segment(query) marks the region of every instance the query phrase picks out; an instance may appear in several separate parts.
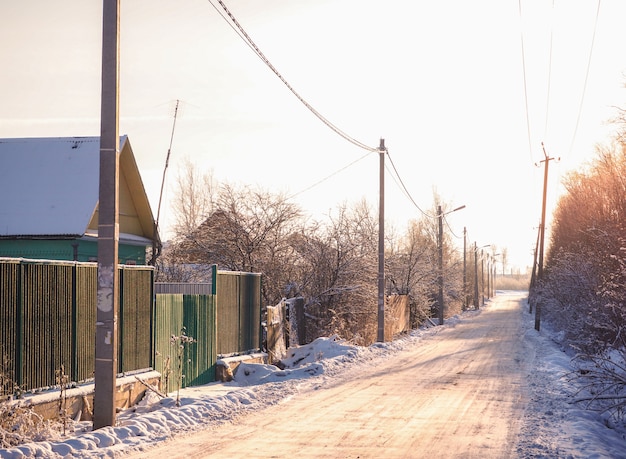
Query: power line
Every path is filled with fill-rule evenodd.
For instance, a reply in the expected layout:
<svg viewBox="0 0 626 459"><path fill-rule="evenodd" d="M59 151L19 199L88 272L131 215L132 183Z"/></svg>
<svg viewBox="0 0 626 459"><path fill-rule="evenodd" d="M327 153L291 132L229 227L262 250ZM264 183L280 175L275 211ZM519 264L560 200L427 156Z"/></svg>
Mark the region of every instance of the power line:
<svg viewBox="0 0 626 459"><path fill-rule="evenodd" d="M521 1L523 0L518 0L520 20L521 44L522 63L523 73L524 95L525 102L526 120L529 151L531 163L534 163L532 151L532 143L530 125L528 102L528 92L527 87L526 68L525 57L524 40L524 36L522 22L522 10Z"/></svg>
<svg viewBox="0 0 626 459"><path fill-rule="evenodd" d="M551 86L551 79L552 65L553 57L552 59L553 47L554 19L554 0L552 2L552 15L550 29L551 27L550 34L549 57L548 76L546 102L545 124L544 127L544 139L546 138L547 134L549 118L550 94Z"/></svg>
<svg viewBox="0 0 626 459"><path fill-rule="evenodd" d="M445 217L445 215L442 216L443 221L446 225L453 237L455 237L456 239L460 239L464 238L462 236L458 236L452 229L449 223Z"/></svg>
<svg viewBox="0 0 626 459"><path fill-rule="evenodd" d="M290 199L303 193L319 185L334 176L345 170L358 162L362 160L366 157L369 156L369 152L336 171L314 183L308 187L304 189L289 196L287 199Z"/></svg>
<svg viewBox="0 0 626 459"><path fill-rule="evenodd" d="M289 83L280 73L258 47L227 7L222 0L217 0L230 20L238 30L238 35L243 38L248 45L255 53L272 71L298 99L309 110L321 121L328 127L347 141L369 152L374 152L379 153L378 149L369 146L353 138L332 123L306 101ZM212 0L208 0L215 9L218 9L212 2ZM225 16L220 13L223 18L227 20Z"/></svg>
<svg viewBox="0 0 626 459"><path fill-rule="evenodd" d="M574 131L570 145L568 153L571 154L577 133L581 116L588 80L589 74L595 41L597 26L600 10L601 4L601 0L598 0L598 2L594 26L591 44L587 65L584 83L576 123Z"/></svg>
<svg viewBox="0 0 626 459"><path fill-rule="evenodd" d="M425 216L432 218L436 217L428 214L419 207L409 192L401 178L388 151L386 151L387 155L392 166L395 174L400 182L402 189L408 198L411 202L417 209L420 212Z"/></svg>

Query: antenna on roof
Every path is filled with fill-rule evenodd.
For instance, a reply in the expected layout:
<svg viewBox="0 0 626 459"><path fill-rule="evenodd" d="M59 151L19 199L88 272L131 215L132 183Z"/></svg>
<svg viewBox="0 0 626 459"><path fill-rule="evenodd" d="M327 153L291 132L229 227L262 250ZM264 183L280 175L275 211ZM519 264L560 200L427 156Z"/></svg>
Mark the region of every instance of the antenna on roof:
<svg viewBox="0 0 626 459"><path fill-rule="evenodd" d="M180 100L178 98L175 105L172 129L171 134L169 147L167 152L165 164L163 172L157 211L157 217L155 221L155 233L153 241L153 253L150 262L151 265L155 265L157 257L160 255L162 246L158 235L160 212L164 187L165 183L166 173L169 163L174 135Z"/></svg>

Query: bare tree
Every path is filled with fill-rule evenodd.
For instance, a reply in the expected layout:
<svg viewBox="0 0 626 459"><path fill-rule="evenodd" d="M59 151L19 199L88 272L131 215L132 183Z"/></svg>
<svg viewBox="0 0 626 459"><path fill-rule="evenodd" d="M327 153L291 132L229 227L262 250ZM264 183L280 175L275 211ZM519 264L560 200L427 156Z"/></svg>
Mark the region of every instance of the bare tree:
<svg viewBox="0 0 626 459"><path fill-rule="evenodd" d="M426 318L431 316L431 310L433 299L433 293L436 286L437 275L436 270L436 244L433 240L425 219L410 221L406 234L400 239L396 250L389 252L387 257L388 263L387 275L391 289L394 293L405 293L410 295L411 321L413 326L417 326Z"/></svg>
<svg viewBox="0 0 626 459"><path fill-rule="evenodd" d="M309 300L307 306L309 315L317 319L317 333L323 335L336 334L360 344L369 344L376 339L377 283L377 238L378 232L377 221L366 201L363 200L351 206L344 204L338 207L325 225L319 224L308 228L307 234L299 234L293 245L300 257L299 290Z"/></svg>
<svg viewBox="0 0 626 459"><path fill-rule="evenodd" d="M193 232L213 213L216 203L216 197L218 186L211 171L202 175L197 171L194 165L190 160L186 159L184 165L177 178L177 190L173 200L172 207L174 214L174 232L177 238L183 237Z"/></svg>
<svg viewBox="0 0 626 459"><path fill-rule="evenodd" d="M225 184L221 186L214 210L202 223L178 242L176 250L184 262L204 265L217 264L220 269L248 272L261 272L263 276L262 290L263 300L266 304L273 304L281 299L290 280L284 274L285 269L293 264L293 251L289 244L289 236L296 231L301 221L301 211L296 205L287 201L284 196L244 186L240 188Z"/></svg>

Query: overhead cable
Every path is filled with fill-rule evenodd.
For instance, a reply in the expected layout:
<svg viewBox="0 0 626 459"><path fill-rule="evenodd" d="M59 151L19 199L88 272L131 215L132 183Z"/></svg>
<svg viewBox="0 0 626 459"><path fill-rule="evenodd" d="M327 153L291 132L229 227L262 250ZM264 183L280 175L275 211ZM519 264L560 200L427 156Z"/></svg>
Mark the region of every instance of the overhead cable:
<svg viewBox="0 0 626 459"><path fill-rule="evenodd" d="M595 19L593 32L590 50L588 58L587 66L583 88L575 127L569 149L569 153L571 153L573 148L578 129L586 91L590 69L592 58L599 15L600 12L601 0L598 0L596 15Z"/></svg>
<svg viewBox="0 0 626 459"><path fill-rule="evenodd" d="M368 156L369 156L369 152L338 170L325 177L306 188L287 197L290 199L311 189L315 187L334 176L355 164L363 159Z"/></svg>
<svg viewBox="0 0 626 459"><path fill-rule="evenodd" d="M529 115L528 98L527 82L526 73L525 52L524 45L524 35L522 21L522 10L521 1L523 0L518 0L520 20L521 42L522 65L523 73L524 95L525 103L526 119L528 142L530 158L532 163L534 163L532 151L532 144Z"/></svg>
<svg viewBox="0 0 626 459"><path fill-rule="evenodd" d="M343 138L354 145L371 152L378 152L378 149L369 146L353 138L332 123L314 108L298 93L272 64L250 37L227 7L222 0L218 0L218 2L229 18L237 29L240 37L244 38L248 45L255 53L272 71L298 99L302 103L320 120L328 127ZM208 0L215 9L217 9L212 0ZM220 14L226 21L226 17L220 13Z"/></svg>
<svg viewBox="0 0 626 459"><path fill-rule="evenodd" d="M391 164L393 168L394 172L398 179L404 192L408 198L417 209L420 212L425 216L432 218L436 216L430 215L421 209L417 204L407 189L398 172L388 151L386 151L388 157Z"/></svg>
<svg viewBox="0 0 626 459"><path fill-rule="evenodd" d="M553 43L554 21L554 0L552 2L552 12L550 37L549 54L548 79L547 85L546 104L545 123L544 130L544 134L543 138L546 139L548 127L549 117L550 96L551 84L552 63L553 59L552 55L553 51Z"/></svg>

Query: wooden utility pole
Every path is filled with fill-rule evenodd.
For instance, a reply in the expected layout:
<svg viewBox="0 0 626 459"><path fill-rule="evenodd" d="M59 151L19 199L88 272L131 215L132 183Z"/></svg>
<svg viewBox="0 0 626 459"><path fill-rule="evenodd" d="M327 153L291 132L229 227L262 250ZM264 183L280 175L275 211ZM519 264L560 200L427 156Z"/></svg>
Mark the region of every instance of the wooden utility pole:
<svg viewBox="0 0 626 459"><path fill-rule="evenodd" d="M379 148L380 161L379 180L379 229L378 252L378 319L377 342L385 342L384 330L385 322L384 316L385 310L385 275L384 264L385 260L384 253L384 157L386 150L384 141L381 137Z"/></svg>
<svg viewBox="0 0 626 459"><path fill-rule="evenodd" d="M119 101L119 24L120 0L103 0L102 80L101 97L101 121L98 220L98 258L97 303L95 349L95 383L93 429L115 425L116 405L115 407L118 341L119 283L117 274L119 230Z"/></svg>
<svg viewBox="0 0 626 459"><path fill-rule="evenodd" d="M530 286L531 293L535 288L537 275L537 264L538 250L541 233L541 228L538 228L536 244L533 253L533 266L531 275ZM533 313L533 302L529 300L529 313Z"/></svg>
<svg viewBox="0 0 626 459"><path fill-rule="evenodd" d="M542 147L545 159L541 161L544 165L544 182L543 187L542 212L540 230L539 256L538 263L537 280L542 281L543 279L543 265L544 251L545 229L545 222L546 208L547 194L548 172L549 162L555 158L548 157L545 147L542 141ZM541 313L541 303L539 300L536 305L535 316L535 328L538 332L540 329Z"/></svg>

